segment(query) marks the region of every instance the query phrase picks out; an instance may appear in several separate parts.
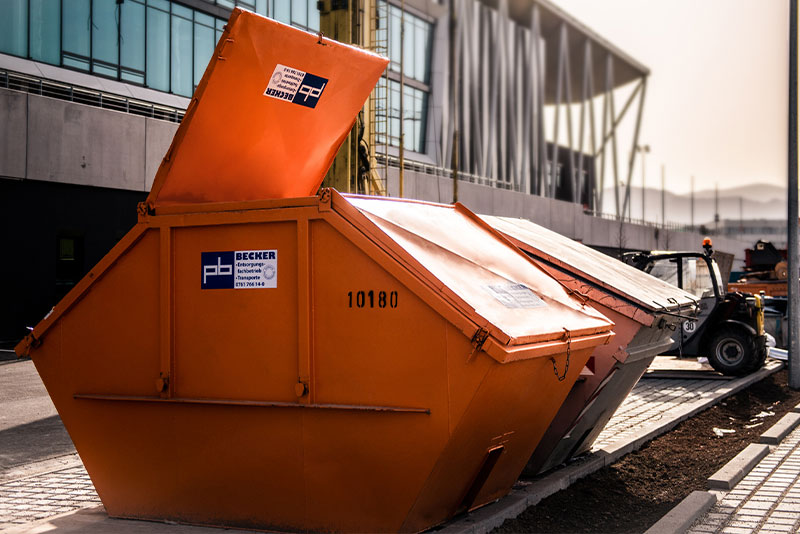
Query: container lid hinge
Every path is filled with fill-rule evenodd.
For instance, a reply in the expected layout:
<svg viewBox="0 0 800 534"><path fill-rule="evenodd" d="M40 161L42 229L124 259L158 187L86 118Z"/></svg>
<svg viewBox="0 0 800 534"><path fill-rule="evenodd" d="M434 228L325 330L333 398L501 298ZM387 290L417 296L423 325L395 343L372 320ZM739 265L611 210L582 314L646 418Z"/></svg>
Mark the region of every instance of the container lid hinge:
<svg viewBox="0 0 800 534"><path fill-rule="evenodd" d="M154 213L153 207L149 205L145 202L141 202L137 204L137 214L140 221L148 216L153 215Z"/></svg>
<svg viewBox="0 0 800 534"><path fill-rule="evenodd" d="M331 209L332 194L331 193L330 188L325 187L320 189L318 193L319 203L319 211L330 211Z"/></svg>

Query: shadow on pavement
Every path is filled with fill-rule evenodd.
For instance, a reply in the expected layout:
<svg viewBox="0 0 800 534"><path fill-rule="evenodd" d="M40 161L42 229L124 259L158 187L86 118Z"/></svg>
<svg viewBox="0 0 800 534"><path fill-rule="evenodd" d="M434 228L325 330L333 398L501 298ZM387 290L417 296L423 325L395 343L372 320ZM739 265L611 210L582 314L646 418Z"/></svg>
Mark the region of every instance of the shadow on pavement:
<svg viewBox="0 0 800 534"><path fill-rule="evenodd" d="M74 453L75 448L59 416L55 415L29 423L16 426L0 431L0 472L18 466L43 460L57 456Z"/></svg>

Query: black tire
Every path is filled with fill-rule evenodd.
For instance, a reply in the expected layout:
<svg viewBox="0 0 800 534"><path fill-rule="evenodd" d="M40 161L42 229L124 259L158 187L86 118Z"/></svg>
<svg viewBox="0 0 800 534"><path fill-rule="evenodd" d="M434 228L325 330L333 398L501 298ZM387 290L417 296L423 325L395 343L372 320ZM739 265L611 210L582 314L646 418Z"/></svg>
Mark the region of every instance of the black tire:
<svg viewBox="0 0 800 534"><path fill-rule="evenodd" d="M742 376L748 374L759 367L759 357L753 337L742 329L731 327L724 327L712 337L708 346L708 356L709 362L713 368L724 375L733 376Z"/></svg>
<svg viewBox="0 0 800 534"><path fill-rule="evenodd" d="M768 353L768 349L765 343L755 344L754 345L756 353L756 357L754 360L754 365L750 372L754 372L762 368L765 364Z"/></svg>

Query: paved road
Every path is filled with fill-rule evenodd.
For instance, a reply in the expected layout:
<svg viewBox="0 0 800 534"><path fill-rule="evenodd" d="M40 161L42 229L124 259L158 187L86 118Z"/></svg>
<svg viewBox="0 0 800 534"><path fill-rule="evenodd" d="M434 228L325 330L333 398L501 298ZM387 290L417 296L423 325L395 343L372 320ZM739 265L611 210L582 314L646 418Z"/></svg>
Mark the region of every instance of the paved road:
<svg viewBox="0 0 800 534"><path fill-rule="evenodd" d="M31 360L2 360L0 366L0 481L15 468L45 460L75 453L74 447L37 373Z"/></svg>

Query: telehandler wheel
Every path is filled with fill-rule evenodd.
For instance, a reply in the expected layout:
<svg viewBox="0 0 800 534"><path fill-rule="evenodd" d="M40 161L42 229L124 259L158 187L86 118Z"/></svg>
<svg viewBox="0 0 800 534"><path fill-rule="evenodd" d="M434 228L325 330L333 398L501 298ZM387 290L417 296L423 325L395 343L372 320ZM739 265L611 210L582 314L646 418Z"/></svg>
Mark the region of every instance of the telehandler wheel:
<svg viewBox="0 0 800 534"><path fill-rule="evenodd" d="M725 327L713 336L708 346L709 350L708 361L716 371L729 376L744 376L756 369L758 357L754 340L746 333L737 328Z"/></svg>

